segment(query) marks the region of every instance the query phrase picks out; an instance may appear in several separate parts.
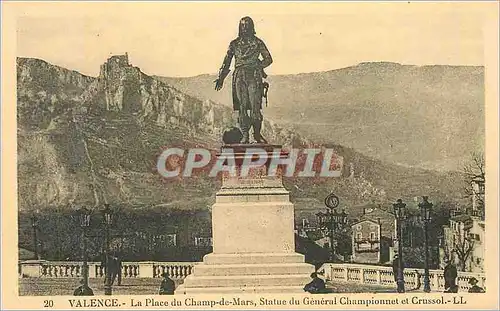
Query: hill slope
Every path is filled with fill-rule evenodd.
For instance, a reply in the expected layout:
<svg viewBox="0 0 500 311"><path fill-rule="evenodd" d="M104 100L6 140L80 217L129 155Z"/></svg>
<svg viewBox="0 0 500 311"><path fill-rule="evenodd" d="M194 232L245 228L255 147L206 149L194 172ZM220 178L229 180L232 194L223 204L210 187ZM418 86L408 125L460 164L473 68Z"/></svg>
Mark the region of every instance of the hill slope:
<svg viewBox="0 0 500 311"><path fill-rule="evenodd" d="M412 66L381 62L377 63L362 63L356 66L323 72L270 76L269 106L264 109L265 117L293 125L303 134L318 142L334 142L357 150L367 155L391 163L442 170L458 170L470 152L484 149L484 67L448 66ZM229 77L222 92L215 92L212 87L215 76L201 75L188 78L156 77L184 92L200 98L205 98L230 106L230 88Z"/></svg>
<svg viewBox="0 0 500 311"><path fill-rule="evenodd" d="M177 89L142 73L139 68L129 65L126 55L112 57L102 65L99 77L90 77L34 59L19 58L17 62L18 80L18 172L19 208L23 210L48 207L65 209L75 205L95 206L107 202L121 206L138 208L152 206L186 209L209 209L219 182L205 176L169 182L164 182L155 171L156 158L164 146L219 148L221 130L231 122L232 112L229 108L185 94ZM324 196L334 189L341 198L343 206L372 201L386 203L400 196L408 199L425 193L438 200L453 200L460 196L460 175L456 173L443 173L389 164L363 155L349 148L336 144L330 146L344 158L345 167L344 178L325 180L289 178L285 182L299 208L318 208L306 200L321 201ZM288 128L267 122L266 131L271 142L299 145L311 144Z"/></svg>

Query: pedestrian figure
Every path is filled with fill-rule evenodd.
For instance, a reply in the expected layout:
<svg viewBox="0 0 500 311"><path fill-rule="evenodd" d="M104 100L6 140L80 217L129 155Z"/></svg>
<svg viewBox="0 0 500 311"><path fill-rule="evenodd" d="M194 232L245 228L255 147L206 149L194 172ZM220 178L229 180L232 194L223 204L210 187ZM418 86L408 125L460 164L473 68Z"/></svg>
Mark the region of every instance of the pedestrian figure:
<svg viewBox="0 0 500 311"><path fill-rule="evenodd" d="M396 284L398 292L402 292L404 290L398 286L398 278L400 266L399 261L399 255L397 254L395 254L393 258L392 264L394 280ZM402 280L404 283L404 263L401 268L403 271L402 270L403 280Z"/></svg>
<svg viewBox="0 0 500 311"><path fill-rule="evenodd" d="M118 275L119 280L119 284L117 285L121 285L121 266L122 268L121 262L118 257L107 254L105 254L101 263L101 266L105 267L105 273L106 277L105 278L104 283L106 283L106 278L109 274L110 281L110 285L113 285L116 278Z"/></svg>
<svg viewBox="0 0 500 311"><path fill-rule="evenodd" d="M467 291L470 293L485 293L485 290L481 287L477 285L478 281L475 277L473 277L467 282L473 286Z"/></svg>
<svg viewBox="0 0 500 311"><path fill-rule="evenodd" d="M122 282L122 264L121 253L120 253L116 255L115 254L116 259L116 263L117 277L117 285L120 286L121 286Z"/></svg>
<svg viewBox="0 0 500 311"><path fill-rule="evenodd" d="M313 280L309 283L304 286L304 291L314 294L326 293L326 286L324 281L320 278L318 276L316 272L314 272L310 275Z"/></svg>
<svg viewBox="0 0 500 311"><path fill-rule="evenodd" d="M167 273L163 273L162 275L163 279L160 285L159 292L160 295L173 295L175 290L175 282L169 277Z"/></svg>
<svg viewBox="0 0 500 311"><path fill-rule="evenodd" d="M397 280L399 268L399 263L398 256L396 253L393 258L392 264L393 272L394 281L397 283Z"/></svg>
<svg viewBox="0 0 500 311"><path fill-rule="evenodd" d="M238 121L242 134L241 143L245 144L249 143L249 131L252 126L254 138L258 143L267 143L261 133L263 117L261 112L263 96L267 98L267 90L270 85L262 80L267 77L263 69L269 66L273 61L271 55L264 42L255 35L255 29L253 20L247 16L240 19L238 37L230 42L227 52L215 83L215 90L219 91L223 86L224 79L229 73L233 56L235 59L235 67L233 75L232 86L233 110L238 111L239 115Z"/></svg>
<svg viewBox="0 0 500 311"><path fill-rule="evenodd" d="M84 280L80 280L80 284L82 284L77 288L75 289L73 295L76 296L93 296L94 294L92 289L86 284L85 284Z"/></svg>
<svg viewBox="0 0 500 311"><path fill-rule="evenodd" d="M417 290L421 288L421 275L419 271L417 270L415 270L416 278L416 286L415 290Z"/></svg>
<svg viewBox="0 0 500 311"><path fill-rule="evenodd" d="M456 267L451 260L448 259L446 262L446 265L444 269L444 275L445 283L444 288L445 286L445 292L456 292L458 291L458 287L456 284L456 279L458 275L457 269Z"/></svg>

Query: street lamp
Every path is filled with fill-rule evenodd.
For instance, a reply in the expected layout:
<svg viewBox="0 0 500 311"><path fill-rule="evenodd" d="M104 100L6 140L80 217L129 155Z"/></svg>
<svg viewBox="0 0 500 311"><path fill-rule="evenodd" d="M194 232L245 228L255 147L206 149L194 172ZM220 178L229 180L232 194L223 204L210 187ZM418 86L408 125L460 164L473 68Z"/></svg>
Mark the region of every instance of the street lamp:
<svg viewBox="0 0 500 311"><path fill-rule="evenodd" d="M428 263L429 259L428 252L428 224L431 219L431 213L433 204L428 201L428 196L422 196L423 202L419 203L418 205L421 211L421 215L424 222L424 237L425 235L424 244L425 253L424 272L424 292L430 292L431 290L430 286L429 271L429 267Z"/></svg>
<svg viewBox="0 0 500 311"><path fill-rule="evenodd" d="M80 224L81 229L81 234L82 256L83 263L82 272L83 282L86 289L88 286L89 270L88 266L87 251L87 246L86 233L90 225L91 211L85 207L83 207L78 210L78 216Z"/></svg>
<svg viewBox="0 0 500 311"><path fill-rule="evenodd" d="M332 260L334 260L335 256L334 236L336 231L343 225L347 223L347 213L343 210L342 212L338 212L334 209L339 205L339 198L332 193L325 198L325 204L328 208L327 213L320 212L315 215L318 217L319 223L321 228L325 228L329 230L330 241L331 253Z"/></svg>
<svg viewBox="0 0 500 311"><path fill-rule="evenodd" d="M328 210L327 209L326 213L320 212L315 215L318 217L320 228L328 230L329 242L331 250L331 260L334 260L335 256L334 239L334 232L335 228L334 227L335 225L333 219L333 215L332 211Z"/></svg>
<svg viewBox="0 0 500 311"><path fill-rule="evenodd" d="M105 208L102 211L104 217L105 233L105 284L104 289L105 295L112 295L111 275L109 258L110 246L110 227L113 221L113 212L110 207L109 204L105 204Z"/></svg>
<svg viewBox="0 0 500 311"><path fill-rule="evenodd" d="M399 199L393 205L393 207L396 220L396 224L398 247L398 264L397 285L397 289L398 293L404 293L405 291L404 285L403 262L403 252L402 237L403 233L402 226L402 222L405 218L405 210L406 204L401 201L403 200Z"/></svg>
<svg viewBox="0 0 500 311"><path fill-rule="evenodd" d="M33 239L34 251L34 255L35 259L39 260L38 245L38 241L37 236L38 226L39 216L38 218L39 212L38 208L32 215L31 218L31 223L33 231Z"/></svg>

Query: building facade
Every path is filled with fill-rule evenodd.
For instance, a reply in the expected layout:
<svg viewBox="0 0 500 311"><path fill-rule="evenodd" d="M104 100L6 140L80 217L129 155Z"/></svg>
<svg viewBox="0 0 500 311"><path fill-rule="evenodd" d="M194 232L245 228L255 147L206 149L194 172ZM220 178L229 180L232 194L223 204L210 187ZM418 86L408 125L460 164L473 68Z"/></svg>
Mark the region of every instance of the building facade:
<svg viewBox="0 0 500 311"><path fill-rule="evenodd" d="M451 259L457 266L460 270L468 272L484 272L484 260L485 256L484 252L485 226L485 221L479 217L466 214L458 214L450 218L449 225L444 228L444 242L442 255L444 259Z"/></svg>
<svg viewBox="0 0 500 311"><path fill-rule="evenodd" d="M395 228L394 223L394 215L378 208L371 208L365 210L360 220L351 225L352 235L352 261L360 263L386 263L390 261L390 253L393 246Z"/></svg>
<svg viewBox="0 0 500 311"><path fill-rule="evenodd" d="M460 270L470 272L484 272L485 247L485 224L484 201L485 190L484 185L484 179L477 178L472 180L472 203L470 208L466 208L465 211L453 211L449 221L449 225L444 228L444 238L442 242L441 256L445 259L451 259L457 266Z"/></svg>

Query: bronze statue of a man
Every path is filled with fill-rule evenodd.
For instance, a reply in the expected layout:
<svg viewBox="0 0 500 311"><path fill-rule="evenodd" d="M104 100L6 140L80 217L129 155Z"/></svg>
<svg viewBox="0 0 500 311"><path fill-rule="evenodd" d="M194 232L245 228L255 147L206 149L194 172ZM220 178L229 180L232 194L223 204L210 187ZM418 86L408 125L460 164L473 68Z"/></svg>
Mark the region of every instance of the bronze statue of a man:
<svg viewBox="0 0 500 311"><path fill-rule="evenodd" d="M235 67L233 75L232 84L233 110L239 111L239 117L238 119L241 131L243 135L241 143L249 143L249 131L252 126L254 138L258 143L267 143L261 134L261 130L263 118L261 111L262 107L262 98L264 94L264 85L263 78L267 77L263 69L269 66L273 61L271 56L264 42L259 38L255 36L255 30L253 20L249 17L244 17L240 20L238 37L231 41L222 65L219 71L218 77L215 81L215 88L218 92L223 86L224 79L228 75L233 56L235 59Z"/></svg>

